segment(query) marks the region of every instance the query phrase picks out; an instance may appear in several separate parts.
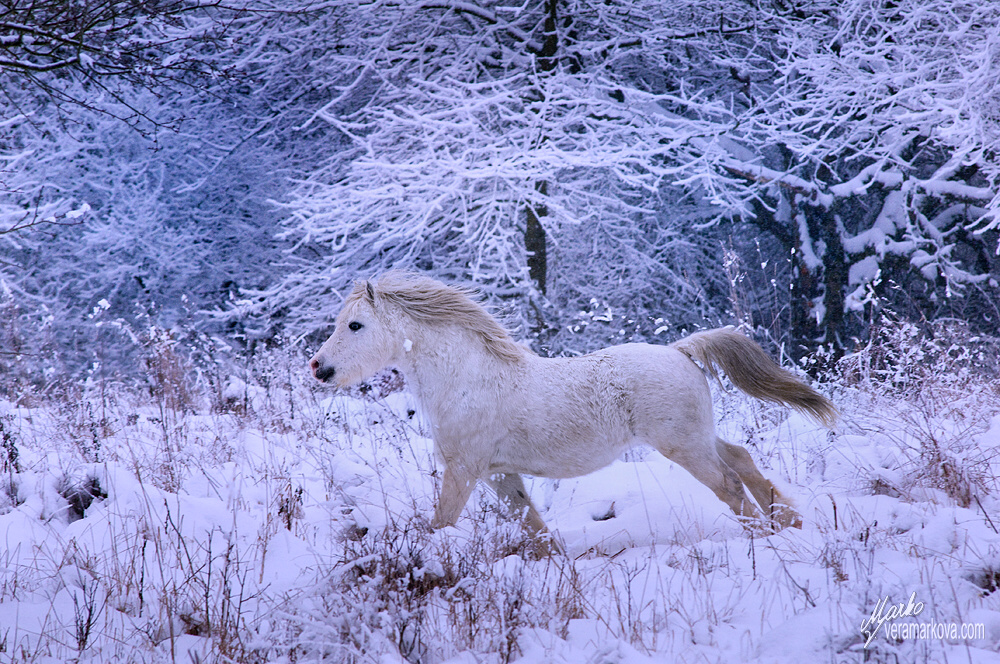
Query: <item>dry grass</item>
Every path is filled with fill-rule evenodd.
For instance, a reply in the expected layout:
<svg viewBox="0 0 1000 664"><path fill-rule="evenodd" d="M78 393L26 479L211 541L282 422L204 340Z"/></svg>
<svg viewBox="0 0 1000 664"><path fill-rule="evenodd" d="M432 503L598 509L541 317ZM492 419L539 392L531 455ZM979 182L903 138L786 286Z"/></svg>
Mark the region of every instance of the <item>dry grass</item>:
<svg viewBox="0 0 1000 664"><path fill-rule="evenodd" d="M0 653L13 662L90 661L207 662L381 662L384 656L429 664L470 653L479 662L604 660L629 662L641 653L678 661L768 660L771 647L789 635L820 648L828 661L937 661L943 644L885 644L862 651L858 624L877 598L917 588L943 618L954 619L973 609L999 611L1000 536L986 511L996 509L995 450L975 444L1000 410L996 383L979 371L976 342L962 346L960 333L916 339L903 329L844 361L842 375L826 386L846 415L840 435L798 438L780 410L727 397L723 425L743 430L760 465L797 485L807 528L766 537L724 536L677 507L677 529L644 546L596 547L538 560L521 530L486 494L478 494L456 529L431 533L426 524L436 481L428 443L412 410L387 405L384 396L400 388L398 376L348 399L326 403L330 393L313 388L298 352L277 351L207 372L166 340L150 346L149 378L141 390L96 381L65 391L61 399L0 413L4 484L0 485L0 515L30 514L31 527L41 529L34 548L0 549L0 607L43 605L40 627L0 622ZM593 523L610 528L628 515L628 505L620 503L593 516ZM915 358L933 355L955 369L928 371Z"/></svg>

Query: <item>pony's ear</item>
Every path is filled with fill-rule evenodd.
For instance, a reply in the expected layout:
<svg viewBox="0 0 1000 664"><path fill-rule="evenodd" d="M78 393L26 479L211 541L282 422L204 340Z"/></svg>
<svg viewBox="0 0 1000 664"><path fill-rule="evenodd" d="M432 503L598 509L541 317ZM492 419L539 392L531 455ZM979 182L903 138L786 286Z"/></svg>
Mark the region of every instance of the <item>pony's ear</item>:
<svg viewBox="0 0 1000 664"><path fill-rule="evenodd" d="M371 282L367 280L365 282L366 291L366 295L368 300L370 304L374 305L375 301L375 292Z"/></svg>

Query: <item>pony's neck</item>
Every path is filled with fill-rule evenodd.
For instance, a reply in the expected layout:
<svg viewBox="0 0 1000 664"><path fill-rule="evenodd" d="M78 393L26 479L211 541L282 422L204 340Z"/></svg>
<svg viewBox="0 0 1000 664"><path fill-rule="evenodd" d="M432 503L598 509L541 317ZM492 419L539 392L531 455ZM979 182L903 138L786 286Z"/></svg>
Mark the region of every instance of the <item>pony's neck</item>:
<svg viewBox="0 0 1000 664"><path fill-rule="evenodd" d="M400 366L411 388L427 410L435 411L457 398L462 398L466 392L481 391L484 383L497 383L507 381L516 370L515 363L497 357L487 350L484 342L475 334L461 327L445 325L432 327L417 325L403 327L404 349Z"/></svg>

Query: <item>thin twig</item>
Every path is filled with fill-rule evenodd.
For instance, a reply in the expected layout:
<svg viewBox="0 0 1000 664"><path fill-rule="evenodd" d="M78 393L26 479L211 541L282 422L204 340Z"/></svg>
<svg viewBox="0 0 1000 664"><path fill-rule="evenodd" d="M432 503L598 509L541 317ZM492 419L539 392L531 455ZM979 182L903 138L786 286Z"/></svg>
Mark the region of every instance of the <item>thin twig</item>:
<svg viewBox="0 0 1000 664"><path fill-rule="evenodd" d="M977 504L982 511L987 521L996 534L1000 534L1000 532L994 524L985 509L982 505L978 497L978 495L974 495L974 498Z"/></svg>

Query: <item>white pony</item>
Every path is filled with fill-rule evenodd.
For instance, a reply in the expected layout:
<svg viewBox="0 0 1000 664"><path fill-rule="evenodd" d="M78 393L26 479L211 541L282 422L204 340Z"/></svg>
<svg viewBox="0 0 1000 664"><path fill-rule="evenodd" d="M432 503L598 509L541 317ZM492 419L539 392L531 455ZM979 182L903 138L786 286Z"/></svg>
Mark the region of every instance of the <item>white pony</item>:
<svg viewBox="0 0 1000 664"><path fill-rule="evenodd" d="M520 473L557 479L584 475L608 465L637 442L649 444L710 488L738 516L760 518L761 513L744 491L744 484L775 525L801 527L801 518L788 501L758 470L747 451L716 437L708 381L695 359L714 377L720 368L738 388L757 398L787 404L830 426L837 416L832 403L776 365L757 344L729 328L697 333L667 346L629 343L573 358L543 358L513 340L508 332L463 290L411 273L389 272L375 282L357 282L336 320L335 331L308 363L316 379L343 387L362 381L389 365L400 368L430 422L436 453L445 470L432 528L454 525L478 480L488 481L502 500L524 516L524 524L534 535L547 530L524 488Z"/></svg>

